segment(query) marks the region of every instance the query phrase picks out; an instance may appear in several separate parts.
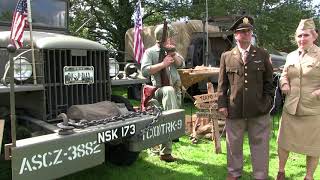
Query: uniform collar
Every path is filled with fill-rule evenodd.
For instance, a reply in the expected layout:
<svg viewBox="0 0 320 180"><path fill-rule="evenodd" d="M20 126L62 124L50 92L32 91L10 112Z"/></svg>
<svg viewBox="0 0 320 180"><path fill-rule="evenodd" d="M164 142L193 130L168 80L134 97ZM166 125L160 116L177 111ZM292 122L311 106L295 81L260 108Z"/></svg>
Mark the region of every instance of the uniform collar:
<svg viewBox="0 0 320 180"><path fill-rule="evenodd" d="M240 48L237 46L235 47L231 50L231 52L235 59L236 59L240 62L243 63L242 58L241 60L241 55ZM250 45L247 50L249 50L248 61L249 63L251 59L255 56L256 56L256 51L257 53L256 47L252 45Z"/></svg>
<svg viewBox="0 0 320 180"><path fill-rule="evenodd" d="M152 47L155 51L160 52L160 48L157 43Z"/></svg>
<svg viewBox="0 0 320 180"><path fill-rule="evenodd" d="M241 47L237 45L238 48L241 54L245 52L245 51L249 52L251 47L251 45L249 45L246 49L242 49Z"/></svg>

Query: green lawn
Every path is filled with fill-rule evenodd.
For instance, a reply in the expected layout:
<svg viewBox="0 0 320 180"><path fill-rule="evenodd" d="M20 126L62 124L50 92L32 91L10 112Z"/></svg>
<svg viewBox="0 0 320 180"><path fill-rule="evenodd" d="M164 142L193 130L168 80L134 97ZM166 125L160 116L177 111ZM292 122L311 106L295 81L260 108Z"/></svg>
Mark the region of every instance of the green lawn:
<svg viewBox="0 0 320 180"><path fill-rule="evenodd" d="M119 179L123 180L127 179L152 180L162 179L183 180L203 179L222 180L226 178L226 153L225 138L222 139L222 154L214 154L214 147L212 141L204 140L195 145L190 143L190 141L186 135L185 137L180 138L180 142L174 144L174 154L179 160L173 163L165 163L159 160L158 156L151 155L146 151L142 152L137 162L135 162L132 166L126 167L118 167L108 163L64 178L62 178L68 180L75 179ZM302 155L294 154L290 154L286 172L289 179L303 179L305 171L305 159ZM271 180L277 175L278 161L276 150L276 137L272 136L270 143L270 172L269 174ZM244 147L244 167L243 180L248 180L252 179L251 173L252 171L248 142L246 139ZM320 174L317 170L315 177L315 179L320 179Z"/></svg>
<svg viewBox="0 0 320 180"><path fill-rule="evenodd" d="M186 135L185 137L180 138L180 142L174 144L174 154L179 160L173 163L165 163L159 160L158 156L151 155L146 151L142 152L137 162L128 167L118 167L108 163L62 178L66 180L104 179L134 180L132 179L147 180L168 179L177 180L210 179L214 180L225 179L226 173L226 154L225 139L222 137L222 154L215 154L213 150L213 145L212 141L202 140L196 145L190 143L190 141ZM287 176L291 179L303 179L305 170L305 158L301 155L291 154L287 168ZM274 179L277 172L278 162L276 150L276 139L274 135L271 139L270 148L270 179ZM251 172L250 152L249 151L248 141L246 139L244 147L245 161L243 179L248 180L252 179ZM0 179L10 179L10 166L9 162L0 161ZM320 174L317 170L315 177L315 179L320 179Z"/></svg>

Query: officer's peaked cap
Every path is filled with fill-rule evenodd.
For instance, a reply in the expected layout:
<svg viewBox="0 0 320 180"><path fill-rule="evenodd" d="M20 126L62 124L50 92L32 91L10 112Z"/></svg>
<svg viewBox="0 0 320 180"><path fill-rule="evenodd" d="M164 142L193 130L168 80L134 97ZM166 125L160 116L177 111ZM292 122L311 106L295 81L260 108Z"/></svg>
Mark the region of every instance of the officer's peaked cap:
<svg viewBox="0 0 320 180"><path fill-rule="evenodd" d="M230 30L234 31L238 31L246 29L248 29L252 30L253 28L253 26L254 22L252 17L248 16L243 16L236 20L236 21L230 28Z"/></svg>

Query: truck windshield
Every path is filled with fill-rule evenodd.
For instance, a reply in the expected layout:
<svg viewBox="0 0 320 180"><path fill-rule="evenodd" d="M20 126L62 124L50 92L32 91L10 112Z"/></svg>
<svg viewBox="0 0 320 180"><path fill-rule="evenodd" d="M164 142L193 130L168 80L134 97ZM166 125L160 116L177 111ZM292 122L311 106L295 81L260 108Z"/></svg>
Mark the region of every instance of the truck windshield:
<svg viewBox="0 0 320 180"><path fill-rule="evenodd" d="M67 14L67 1L65 0L32 0L31 3L32 24L35 26L45 27L62 28L66 28L67 24L66 22ZM12 16L18 0L0 0L0 23L2 23L11 24Z"/></svg>

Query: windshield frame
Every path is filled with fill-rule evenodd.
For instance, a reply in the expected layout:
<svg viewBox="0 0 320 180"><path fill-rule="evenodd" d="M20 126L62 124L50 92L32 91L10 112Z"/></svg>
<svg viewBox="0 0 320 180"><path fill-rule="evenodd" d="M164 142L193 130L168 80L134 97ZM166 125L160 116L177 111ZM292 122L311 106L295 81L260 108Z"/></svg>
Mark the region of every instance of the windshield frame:
<svg viewBox="0 0 320 180"><path fill-rule="evenodd" d="M49 24L43 25L42 25L32 22L32 27L34 30L38 29L52 31L61 31L68 32L69 20L69 9L70 5L69 0L49 0L52 1L60 1L65 2L66 6L65 7L65 18L64 27L53 26L47 25ZM10 30L12 22L6 21L1 21L0 19L0 30L1 30L5 29ZM29 30L29 27L26 27L26 30Z"/></svg>

